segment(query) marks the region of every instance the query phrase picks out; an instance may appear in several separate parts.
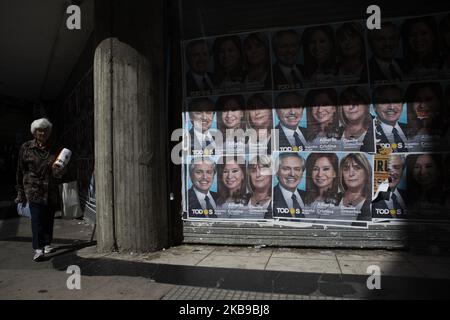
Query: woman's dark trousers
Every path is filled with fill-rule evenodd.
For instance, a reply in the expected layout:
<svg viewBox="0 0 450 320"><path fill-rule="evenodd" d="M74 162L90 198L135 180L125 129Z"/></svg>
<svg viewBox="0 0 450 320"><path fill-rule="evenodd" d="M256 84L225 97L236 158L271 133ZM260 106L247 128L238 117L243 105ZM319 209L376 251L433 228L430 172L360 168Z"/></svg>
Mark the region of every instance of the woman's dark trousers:
<svg viewBox="0 0 450 320"><path fill-rule="evenodd" d="M32 243L33 249L43 249L46 245L50 245L53 239L53 230L55 210L51 208L51 206L33 203L30 202L29 205L31 214L32 236Z"/></svg>

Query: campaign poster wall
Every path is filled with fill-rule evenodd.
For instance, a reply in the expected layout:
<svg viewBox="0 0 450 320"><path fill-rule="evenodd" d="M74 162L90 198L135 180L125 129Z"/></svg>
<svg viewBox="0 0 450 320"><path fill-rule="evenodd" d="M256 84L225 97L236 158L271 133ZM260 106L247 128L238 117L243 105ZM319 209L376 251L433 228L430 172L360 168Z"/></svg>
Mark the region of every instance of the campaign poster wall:
<svg viewBox="0 0 450 320"><path fill-rule="evenodd" d="M317 25L300 25L191 39L182 42L183 60L184 129L185 133L183 160L183 208L188 219L257 220L271 219L327 225L356 226L384 220L415 221L448 221L450 187L448 167L450 148L450 13L435 15L391 18L383 20L381 30L367 30L363 20L347 21Z"/></svg>

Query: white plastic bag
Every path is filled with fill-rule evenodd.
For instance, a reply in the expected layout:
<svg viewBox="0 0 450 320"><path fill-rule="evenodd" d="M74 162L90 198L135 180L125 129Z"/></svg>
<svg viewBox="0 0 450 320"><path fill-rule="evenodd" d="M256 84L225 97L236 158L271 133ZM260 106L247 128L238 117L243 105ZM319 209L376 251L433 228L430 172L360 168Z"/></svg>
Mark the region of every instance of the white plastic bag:
<svg viewBox="0 0 450 320"><path fill-rule="evenodd" d="M62 184L62 208L63 206L62 214L63 219L75 219L81 217L83 214L80 205L78 194L78 188L76 180L71 182Z"/></svg>
<svg viewBox="0 0 450 320"><path fill-rule="evenodd" d="M29 206L29 204L27 201L26 205L23 205L23 203L17 203L17 211L18 215L23 217L30 218L31 218L31 214Z"/></svg>

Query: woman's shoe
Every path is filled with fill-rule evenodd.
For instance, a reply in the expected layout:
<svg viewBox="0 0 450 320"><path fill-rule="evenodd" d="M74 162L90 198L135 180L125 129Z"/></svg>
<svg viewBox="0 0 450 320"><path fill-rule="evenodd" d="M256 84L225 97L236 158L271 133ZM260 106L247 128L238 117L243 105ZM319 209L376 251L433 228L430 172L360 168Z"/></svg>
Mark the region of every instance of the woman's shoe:
<svg viewBox="0 0 450 320"><path fill-rule="evenodd" d="M46 245L44 248L44 253L47 254L51 253L55 251L55 249L49 245Z"/></svg>
<svg viewBox="0 0 450 320"><path fill-rule="evenodd" d="M34 254L33 260L37 262L42 260L43 256L44 258L44 253L42 249L36 249L35 252L35 256Z"/></svg>

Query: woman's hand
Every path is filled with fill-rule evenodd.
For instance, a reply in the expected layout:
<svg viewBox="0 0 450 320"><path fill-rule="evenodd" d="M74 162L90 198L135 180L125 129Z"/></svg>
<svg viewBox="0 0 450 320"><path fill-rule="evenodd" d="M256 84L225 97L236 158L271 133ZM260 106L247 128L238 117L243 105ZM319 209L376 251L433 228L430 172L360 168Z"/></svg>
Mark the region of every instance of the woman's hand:
<svg viewBox="0 0 450 320"><path fill-rule="evenodd" d="M19 203L26 204L27 201L26 198L23 197L19 194L18 194L14 201L17 205Z"/></svg>
<svg viewBox="0 0 450 320"><path fill-rule="evenodd" d="M52 168L53 177L58 179L62 178L62 177L65 173L65 168L62 167L56 164L54 164L53 163Z"/></svg>

